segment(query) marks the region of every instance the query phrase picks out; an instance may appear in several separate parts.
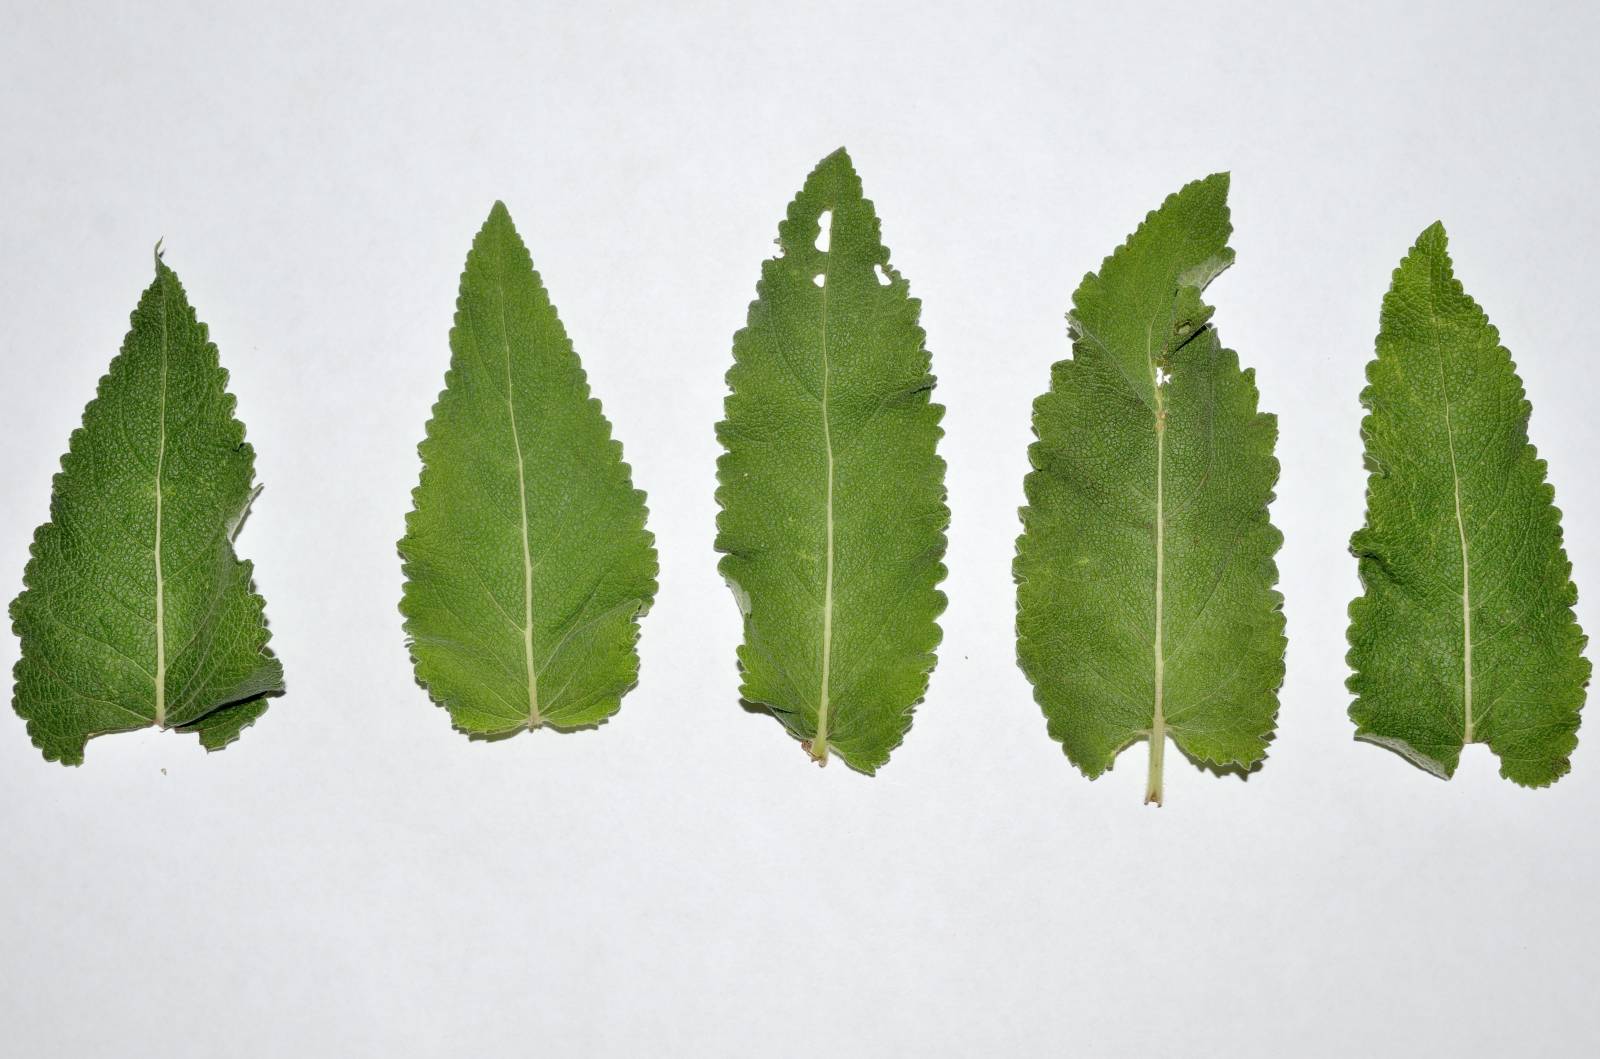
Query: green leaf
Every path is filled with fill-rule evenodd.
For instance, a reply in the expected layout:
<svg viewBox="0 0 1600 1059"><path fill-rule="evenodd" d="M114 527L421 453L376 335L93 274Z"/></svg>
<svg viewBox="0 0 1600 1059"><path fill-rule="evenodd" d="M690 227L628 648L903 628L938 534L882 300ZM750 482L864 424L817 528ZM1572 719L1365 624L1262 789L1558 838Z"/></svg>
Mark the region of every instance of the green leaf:
<svg viewBox="0 0 1600 1059"><path fill-rule="evenodd" d="M266 710L265 697L283 690L282 669L269 650L262 600L251 588L251 563L237 559L231 542L253 498L253 454L226 387L227 374L175 275L157 255L155 277L132 315L132 328L89 404L54 480L49 521L36 531L22 591L10 608L23 649L15 670L15 708L46 759L80 765L89 737L153 726L197 733L208 751L225 746Z"/></svg>
<svg viewBox="0 0 1600 1059"><path fill-rule="evenodd" d="M497 202L473 243L461 281L446 380L419 448L423 466L400 548L406 579L400 606L417 677L463 733L493 738L543 726L564 730L596 726L618 710L622 696L638 682L638 620L654 598L657 563L642 492L633 487L628 466L562 325L504 205Z"/></svg>
<svg viewBox="0 0 1600 1059"><path fill-rule="evenodd" d="M934 382L918 319L920 308L880 241L879 222L843 149L825 158L812 172L779 228L780 256L765 261L747 327L736 335L724 420L716 429L726 451L718 460L718 550L726 553L719 566L744 612L745 641L739 652L744 700L779 719L823 765L832 748L850 767L873 774L903 738L935 661L948 510L944 502L944 463L936 453L943 409L929 400Z"/></svg>
<svg viewBox="0 0 1600 1059"><path fill-rule="evenodd" d="M1074 356L1053 366L1050 389L1034 405L1034 432L1017 555L1019 661L1047 718L1049 733L1088 777L1101 775L1124 748L1143 738L1150 745L1148 801L1161 803L1164 744L1169 736L1188 757L1219 769L1249 770L1262 760L1275 723L1285 644L1274 556L1282 540L1267 514L1277 473L1275 417L1258 412L1253 370L1241 370L1236 354L1220 345L1201 292L1232 261L1226 173L1190 184L1171 197L1076 291L1069 320Z"/></svg>
<svg viewBox="0 0 1600 1059"><path fill-rule="evenodd" d="M1455 772L1463 745L1483 741L1500 758L1502 775L1526 786L1546 786L1568 772L1591 666L1581 653L1586 641L1571 611L1577 597L1545 466L1526 436L1532 407L1496 330L1454 277L1441 224L1426 229L1397 269L1383 304L1375 359L1368 365L1363 431L1369 473L1366 526L1351 538L1365 592L1350 605L1349 689L1357 696L1350 710L1359 737L1396 751L1430 773L1447 778Z"/></svg>

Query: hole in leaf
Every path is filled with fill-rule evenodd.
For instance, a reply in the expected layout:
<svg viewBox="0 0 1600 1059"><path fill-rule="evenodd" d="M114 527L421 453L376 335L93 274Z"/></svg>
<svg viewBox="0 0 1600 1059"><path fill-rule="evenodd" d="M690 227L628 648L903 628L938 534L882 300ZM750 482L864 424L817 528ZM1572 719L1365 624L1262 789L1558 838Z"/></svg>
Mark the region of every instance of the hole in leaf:
<svg viewBox="0 0 1600 1059"><path fill-rule="evenodd" d="M882 286L887 286L891 284L891 278L887 272L881 264L875 264L874 270L878 283Z"/></svg>
<svg viewBox="0 0 1600 1059"><path fill-rule="evenodd" d="M823 273L818 273L813 278L814 284L819 287L824 287L825 283L825 277Z"/></svg>
<svg viewBox="0 0 1600 1059"><path fill-rule="evenodd" d="M1164 385L1169 382L1171 374L1169 368L1163 365L1158 365L1156 369L1157 385Z"/></svg>
<svg viewBox="0 0 1600 1059"><path fill-rule="evenodd" d="M829 251L831 240L831 224L833 212L830 208L819 215L819 231L815 245L817 250L824 253Z"/></svg>

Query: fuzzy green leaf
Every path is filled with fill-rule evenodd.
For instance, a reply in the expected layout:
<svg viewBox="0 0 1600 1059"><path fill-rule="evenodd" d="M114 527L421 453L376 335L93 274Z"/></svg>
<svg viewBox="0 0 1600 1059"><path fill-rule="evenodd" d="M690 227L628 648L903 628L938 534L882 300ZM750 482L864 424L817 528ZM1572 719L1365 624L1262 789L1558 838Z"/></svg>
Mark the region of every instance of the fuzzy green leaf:
<svg viewBox="0 0 1600 1059"><path fill-rule="evenodd" d="M1275 721L1285 646L1274 558L1282 537L1269 521L1268 507L1278 472L1275 417L1258 412L1253 373L1219 342L1201 292L1232 260L1225 173L1188 185L1170 198L1077 290L1069 320L1074 356L1053 366L1050 390L1034 403L1034 432L1016 563L1019 661L1046 716L1050 735L1062 743L1070 760L1092 778L1108 769L1122 749L1143 738L1150 746L1148 800L1160 803L1166 737L1192 758L1219 768L1249 769L1263 759Z"/></svg>
<svg viewBox="0 0 1600 1059"><path fill-rule="evenodd" d="M1465 743L1485 742L1500 760L1502 775L1528 787L1549 785L1568 771L1591 667L1581 652L1586 641L1571 610L1577 595L1545 466L1526 436L1531 410L1509 354L1487 317L1454 277L1442 225L1426 229L1396 271L1383 303L1376 358L1368 365L1363 432L1369 476L1366 526L1351 539L1365 593L1350 605L1351 715L1360 738L1385 746L1441 778L1453 775Z"/></svg>
<svg viewBox="0 0 1600 1059"><path fill-rule="evenodd" d="M132 328L87 408L54 480L49 521L36 531L22 591L10 609L23 649L15 670L15 710L28 721L29 734L47 759L79 765L89 737L151 726L197 733L206 749L222 748L266 710L265 696L282 691L282 668L269 650L261 598L251 589L251 563L237 559L231 543L253 496L253 458L216 350L188 302L179 279L157 256L155 278L132 315Z"/></svg>
<svg viewBox="0 0 1600 1059"><path fill-rule="evenodd" d="M843 149L824 159L808 178L779 229L780 255L763 263L757 299L736 339L724 419L716 430L726 451L718 460L718 550L726 553L719 566L744 612L745 641L739 652L744 699L778 718L820 764L832 748L852 768L873 774L905 736L914 706L924 696L938 643L946 527L944 464L936 452L942 408L929 400L934 382L918 319L920 308L880 241L879 222Z"/></svg>
<svg viewBox="0 0 1600 1059"><path fill-rule="evenodd" d="M423 466L400 548L406 577L401 608L417 677L463 733L497 738L543 725L562 730L596 726L614 713L638 676L638 620L654 598L657 563L642 492L633 487L626 462L553 306L504 205L496 203L467 256L451 338L452 362L419 450Z"/></svg>

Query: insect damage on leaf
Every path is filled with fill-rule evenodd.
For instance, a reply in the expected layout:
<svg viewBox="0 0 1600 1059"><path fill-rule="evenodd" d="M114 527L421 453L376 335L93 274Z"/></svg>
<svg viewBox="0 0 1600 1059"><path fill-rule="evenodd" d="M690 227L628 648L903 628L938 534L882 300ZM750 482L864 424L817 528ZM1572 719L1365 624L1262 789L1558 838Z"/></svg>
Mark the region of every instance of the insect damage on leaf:
<svg viewBox="0 0 1600 1059"><path fill-rule="evenodd" d="M1254 377L1217 338L1202 291L1232 261L1226 173L1189 184L1170 198L1075 293L1069 320L1074 356L1052 367L1050 389L1033 405L1035 434L1014 570L1018 588L1018 657L1046 717L1049 732L1086 776L1097 777L1132 743L1144 739L1149 745L1148 802L1162 802L1164 745L1169 737L1188 757L1221 769L1249 770L1262 760L1274 727L1285 646L1274 556L1282 539L1267 510L1278 473L1275 417L1258 411Z"/></svg>
<svg viewBox="0 0 1600 1059"><path fill-rule="evenodd" d="M88 406L53 483L49 521L36 531L21 593L10 608L22 649L15 671L14 707L46 759L80 765L88 738L153 726L197 734L208 751L226 746L267 709L266 697L283 691L282 667L269 650L262 600L251 587L252 565L235 557L233 538L253 497L253 457L214 345L186 299L183 286L157 253L156 275L132 315L131 330Z"/></svg>
<svg viewBox="0 0 1600 1059"><path fill-rule="evenodd" d="M1444 228L1437 223L1425 230L1397 269L1383 302L1376 356L1368 365L1362 430L1369 472L1366 525L1351 538L1364 593L1350 604L1349 688L1357 697L1349 710L1359 738L1385 746L1439 777L1454 775L1464 745L1482 741L1500 758L1501 775L1527 786L1546 786L1568 772L1591 666L1582 653L1586 641L1572 612L1576 594L1546 468L1526 436L1532 409L1499 334L1453 275Z"/></svg>
<svg viewBox="0 0 1600 1059"><path fill-rule="evenodd" d="M870 774L883 765L909 729L912 710L925 694L938 640L947 510L943 461L936 453L943 407L931 402L933 379L916 301L880 241L878 220L846 153L841 148L814 169L779 228L780 256L766 261L745 328L736 334L724 419L716 429L725 451L718 461L718 568L732 588L743 613L745 638L739 653L743 698L779 719L819 764L835 753L854 769Z"/></svg>
<svg viewBox="0 0 1600 1059"><path fill-rule="evenodd" d="M523 242L503 204L496 203L467 256L451 337L451 365L419 450L423 466L400 548L406 578L401 608L417 677L463 733L495 738L543 726L564 730L596 726L614 713L638 676L638 621L654 597L657 562L642 492L633 487L627 464Z"/></svg>

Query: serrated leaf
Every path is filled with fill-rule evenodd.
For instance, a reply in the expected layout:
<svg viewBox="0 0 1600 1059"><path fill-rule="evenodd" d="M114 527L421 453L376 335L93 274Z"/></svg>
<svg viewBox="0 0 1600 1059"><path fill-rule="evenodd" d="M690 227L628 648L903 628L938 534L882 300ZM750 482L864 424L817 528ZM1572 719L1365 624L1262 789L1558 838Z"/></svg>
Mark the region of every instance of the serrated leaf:
<svg viewBox="0 0 1600 1059"><path fill-rule="evenodd" d="M46 759L81 764L87 739L152 726L196 733L208 751L227 745L266 710L265 697L283 690L282 667L270 652L261 599L251 588L252 564L235 557L232 540L252 499L253 457L214 345L188 303L181 282L157 255L155 277L132 315L132 328L74 432L53 485L49 521L36 531L22 591L10 611L23 650L15 671L14 707Z"/></svg>
<svg viewBox="0 0 1600 1059"><path fill-rule="evenodd" d="M1526 786L1546 786L1568 772L1591 666L1582 653L1586 641L1571 610L1577 598L1546 467L1527 438L1531 407L1499 333L1453 275L1444 228L1437 223L1425 230L1397 269L1383 303L1376 358L1368 365L1362 430L1369 472L1366 525L1351 538L1364 591L1350 606L1351 715L1360 738L1385 746L1440 777L1453 776L1465 743L1485 742L1500 760L1502 775Z"/></svg>
<svg viewBox="0 0 1600 1059"><path fill-rule="evenodd" d="M1073 763L1092 779L1107 769L1122 750L1142 738L1151 750L1147 801L1162 801L1164 746L1168 737L1190 758L1217 768L1250 769L1263 759L1275 722L1285 646L1274 556L1282 540L1267 513L1277 475L1275 417L1258 411L1254 377L1218 339L1201 292L1232 261L1226 173L1189 184L1165 202L1075 293L1069 318L1073 357L1053 365L1050 390L1034 403L1034 430L1015 572L1018 588L1018 656L1053 736Z"/></svg>
<svg viewBox="0 0 1600 1059"><path fill-rule="evenodd" d="M745 640L739 652L744 700L773 714L824 765L833 750L852 768L872 774L902 740L926 688L938 642L946 526L944 463L936 452L942 408L929 400L934 381L918 318L920 307L880 241L879 222L843 149L825 158L810 175L779 228L780 255L763 263L757 299L736 339L724 419L716 429L725 451L718 461L718 567L734 591L744 617Z"/></svg>
<svg viewBox="0 0 1600 1059"><path fill-rule="evenodd" d="M462 732L495 738L543 726L566 730L597 725L613 714L638 677L638 620L654 598L657 564L642 492L633 487L627 464L527 251L503 204L496 203L467 256L451 337L451 365L419 450L423 466L400 548L406 578L401 608L417 678Z"/></svg>

